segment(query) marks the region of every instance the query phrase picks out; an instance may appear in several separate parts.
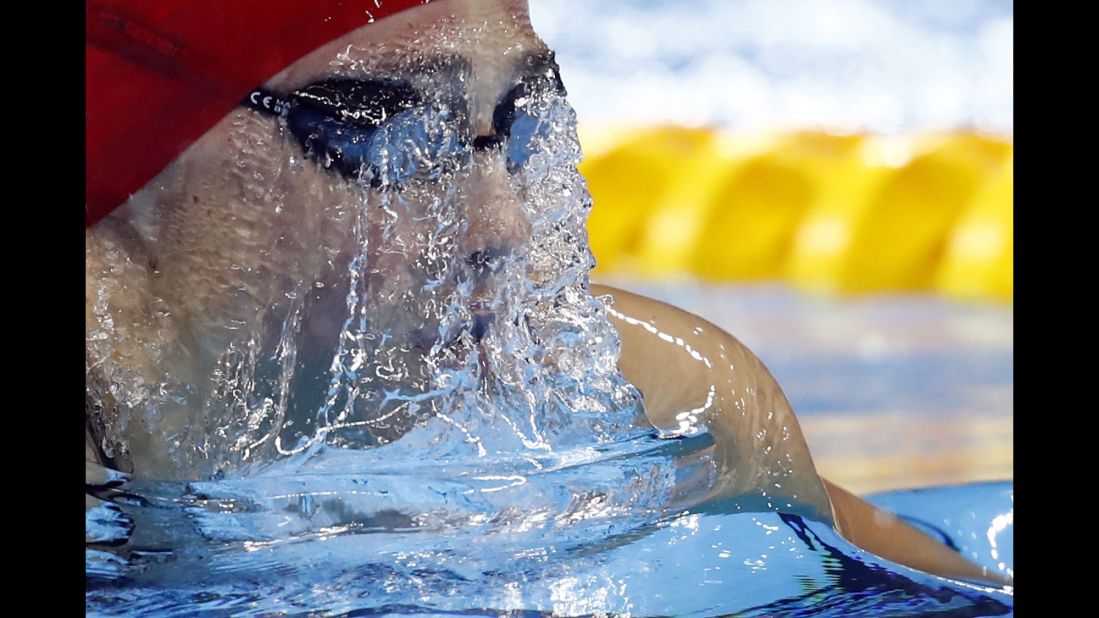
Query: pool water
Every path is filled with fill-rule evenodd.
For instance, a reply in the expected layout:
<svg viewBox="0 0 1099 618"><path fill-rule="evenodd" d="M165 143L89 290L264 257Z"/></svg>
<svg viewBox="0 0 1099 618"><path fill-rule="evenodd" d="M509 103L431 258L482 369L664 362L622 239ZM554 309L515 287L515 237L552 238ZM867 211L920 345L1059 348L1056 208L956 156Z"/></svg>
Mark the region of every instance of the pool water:
<svg viewBox="0 0 1099 618"><path fill-rule="evenodd" d="M191 540L192 546L176 555L150 548L132 559L131 575L123 576L105 561L94 567L89 553L88 614L190 615L201 611L219 615L288 614L320 611L328 614L475 615L726 615L819 615L834 616L927 615L976 616L1011 615L1011 593L932 577L882 560L852 547L826 526L778 513L736 513L716 504L654 516L572 524L561 529L486 533L485 526L426 531L413 528L397 514L379 516L373 524L320 526L290 542L247 541L248 532L224 526L215 533L207 521L206 535ZM877 504L913 507L902 511L949 535L949 542L976 556L1011 566L1011 485L999 483L877 495ZM191 528L199 518L194 505L172 513L139 513L161 505L125 508L141 517L160 517L164 527Z"/></svg>
<svg viewBox="0 0 1099 618"><path fill-rule="evenodd" d="M470 462L415 459L416 435L367 451L324 450L311 457L203 482L159 483L120 479L92 491L106 501L87 513L86 605L89 615L300 615L483 615L871 616L892 615L993 616L1013 614L1013 591L933 577L873 556L844 541L829 526L785 513L749 509L731 502L699 503L696 497L709 481L706 460L712 441L707 434L670 438L640 426L603 444L582 444L551 452ZM659 287L615 282L684 305L737 334L764 359L786 387L823 475L856 491L925 486L871 494L870 501L900 513L976 562L1001 573L1013 573L1013 491L1011 481L958 484L963 479L1010 478L1011 452L1011 417L1011 309L953 305L926 298L821 301L774 288L709 289L690 284ZM920 463L953 453L953 459L934 467ZM947 427L933 440L918 428Z"/></svg>

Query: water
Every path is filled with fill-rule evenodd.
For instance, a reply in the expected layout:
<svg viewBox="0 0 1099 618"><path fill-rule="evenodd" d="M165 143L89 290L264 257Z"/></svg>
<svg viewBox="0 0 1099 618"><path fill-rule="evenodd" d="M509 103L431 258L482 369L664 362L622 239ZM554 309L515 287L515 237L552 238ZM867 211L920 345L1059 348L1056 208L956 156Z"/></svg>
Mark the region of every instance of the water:
<svg viewBox="0 0 1099 618"><path fill-rule="evenodd" d="M523 485L483 477L449 482L437 479L438 471L408 470L355 474L303 475L271 481L133 485L145 500L114 494L147 540L129 542L130 565L124 569L89 549L87 602L89 613L188 615L201 610L226 615L310 611L335 614L470 615L725 615L841 616L920 615L978 616L1011 615L1011 594L933 577L876 558L851 546L825 525L778 513L737 513L717 504L661 511L640 505L614 504L615 497L575 489L607 481L636 485L637 476L706 447L705 438L672 441L647 439L608 448L582 463L531 475ZM945 533L953 544L982 564L1012 566L1012 489L1005 483L877 495L872 501L918 518L932 534ZM415 514L425 507L451 516L422 526ZM408 504L408 514L392 508Z"/></svg>
<svg viewBox="0 0 1099 618"><path fill-rule="evenodd" d="M876 559L846 543L826 524L732 502L703 500L715 482L714 441L702 426L680 435L662 435L646 421L639 395L617 370L618 340L602 301L586 291L592 260L583 226L591 202L579 173L575 122L550 60L534 56L521 61L522 86L503 97L497 148L476 148L463 96L446 87L469 77L461 63L405 75L416 97L377 80L372 87L389 94L363 94L331 79L305 92L323 104L274 119L241 110L226 122L231 147L222 161L185 160L91 233L88 349L89 408L95 446L133 476L88 469L86 603L90 614L488 614L769 615L1010 614L1011 593L944 580ZM1010 487L998 486L977 513L948 508L949 521L928 520L960 540L980 528L1006 570L1010 565ZM189 170L205 165L203 188L227 180L216 215L233 218L224 225L188 221L201 208L171 201ZM344 71L370 75L372 54L349 51L339 59ZM395 102L398 106L376 115L370 106Z"/></svg>

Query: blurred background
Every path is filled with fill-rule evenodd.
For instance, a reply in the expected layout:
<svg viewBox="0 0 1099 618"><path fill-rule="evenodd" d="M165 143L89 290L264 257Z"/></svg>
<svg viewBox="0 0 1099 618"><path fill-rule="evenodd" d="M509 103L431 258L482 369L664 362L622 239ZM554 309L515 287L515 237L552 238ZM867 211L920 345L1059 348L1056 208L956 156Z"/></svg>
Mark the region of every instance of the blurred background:
<svg viewBox="0 0 1099 618"><path fill-rule="evenodd" d="M792 399L822 474L858 492L1012 477L1013 455L1013 4L989 0L695 0L689 4L670 0L530 0L532 23L556 54L578 121L586 159L581 166L595 202L588 226L598 266L593 279L654 296L703 315L739 337L767 363Z"/></svg>

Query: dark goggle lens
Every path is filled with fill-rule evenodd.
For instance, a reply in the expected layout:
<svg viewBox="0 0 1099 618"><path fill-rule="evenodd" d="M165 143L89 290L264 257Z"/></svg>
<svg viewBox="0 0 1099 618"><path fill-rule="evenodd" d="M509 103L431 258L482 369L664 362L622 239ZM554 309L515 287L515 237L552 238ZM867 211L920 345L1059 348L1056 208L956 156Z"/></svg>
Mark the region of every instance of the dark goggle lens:
<svg viewBox="0 0 1099 618"><path fill-rule="evenodd" d="M451 127L450 111L426 104L409 85L398 82L365 82L350 80L331 80L315 84L295 93L295 104L286 116L288 129L301 142L309 157L349 178L377 187L419 176L435 178L466 150Z"/></svg>
<svg viewBox="0 0 1099 618"><path fill-rule="evenodd" d="M295 108L287 116L288 129L302 144L308 156L324 166L334 169L344 176L376 187L408 180L417 176L435 178L459 160L468 150L449 126L447 112L440 110L409 110L390 117L378 127L365 127L349 125L326 114L306 108Z"/></svg>
<svg viewBox="0 0 1099 618"><path fill-rule="evenodd" d="M540 153L543 145L549 140L553 127L552 122L545 121L547 116L554 116L549 110L561 104L553 95L564 96L564 88L554 70L550 76L542 76L519 84L511 89L494 111L494 130L499 140L506 140L507 167L510 173L515 174L527 164L530 158Z"/></svg>

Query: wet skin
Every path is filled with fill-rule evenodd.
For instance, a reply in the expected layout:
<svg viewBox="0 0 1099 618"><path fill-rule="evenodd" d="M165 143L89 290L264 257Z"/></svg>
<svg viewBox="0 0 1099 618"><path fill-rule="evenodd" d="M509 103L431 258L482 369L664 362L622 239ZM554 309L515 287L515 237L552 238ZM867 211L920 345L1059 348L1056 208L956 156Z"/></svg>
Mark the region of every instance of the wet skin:
<svg viewBox="0 0 1099 618"><path fill-rule="evenodd" d="M86 456L150 478L184 478L195 472L169 454L176 443L202 444L204 421L182 392L166 396L146 391L169 378L176 384L194 383L211 369L214 354L262 327L291 291L339 289L346 275L333 265L344 264L355 254L354 213L371 190L342 179L303 156L299 143L275 137L272 118L242 108L222 120L118 211L86 232L86 302L89 434ZM851 526L872 526L862 501L838 493L818 476L792 410L771 374L742 344L705 320L659 302L599 285L592 292L613 297L609 313L622 338L621 372L644 393L647 415L656 426L671 429L703 422L714 435L720 480L709 497L746 496L779 509L794 504L855 538ZM351 33L311 53L263 86L273 92L287 93L331 77L362 80L399 77L422 85L456 89L464 105L462 123L471 138L494 135L493 115L499 103L524 75L540 71L548 49L531 29L524 2L448 0L406 11ZM505 153L499 148L478 149L451 186L465 224L456 235L459 254L503 256L529 239L529 225L523 211L523 188L510 181ZM420 335L433 329L421 317L425 272L409 259L430 249L429 224L405 217L371 231L371 289L396 302L387 307L378 329L408 337L407 357L399 360L414 368ZM134 413L125 434L128 451L100 452L101 430L124 400L155 400L161 410L154 429ZM342 295L331 295L301 324L302 339L314 338L326 346L343 303ZM408 188L406 200L427 207L439 188L428 182ZM975 577L980 574L945 557L940 572ZM889 547L868 539L863 544L883 554ZM407 241L397 252L387 234ZM920 568L935 568L942 562L918 562Z"/></svg>

